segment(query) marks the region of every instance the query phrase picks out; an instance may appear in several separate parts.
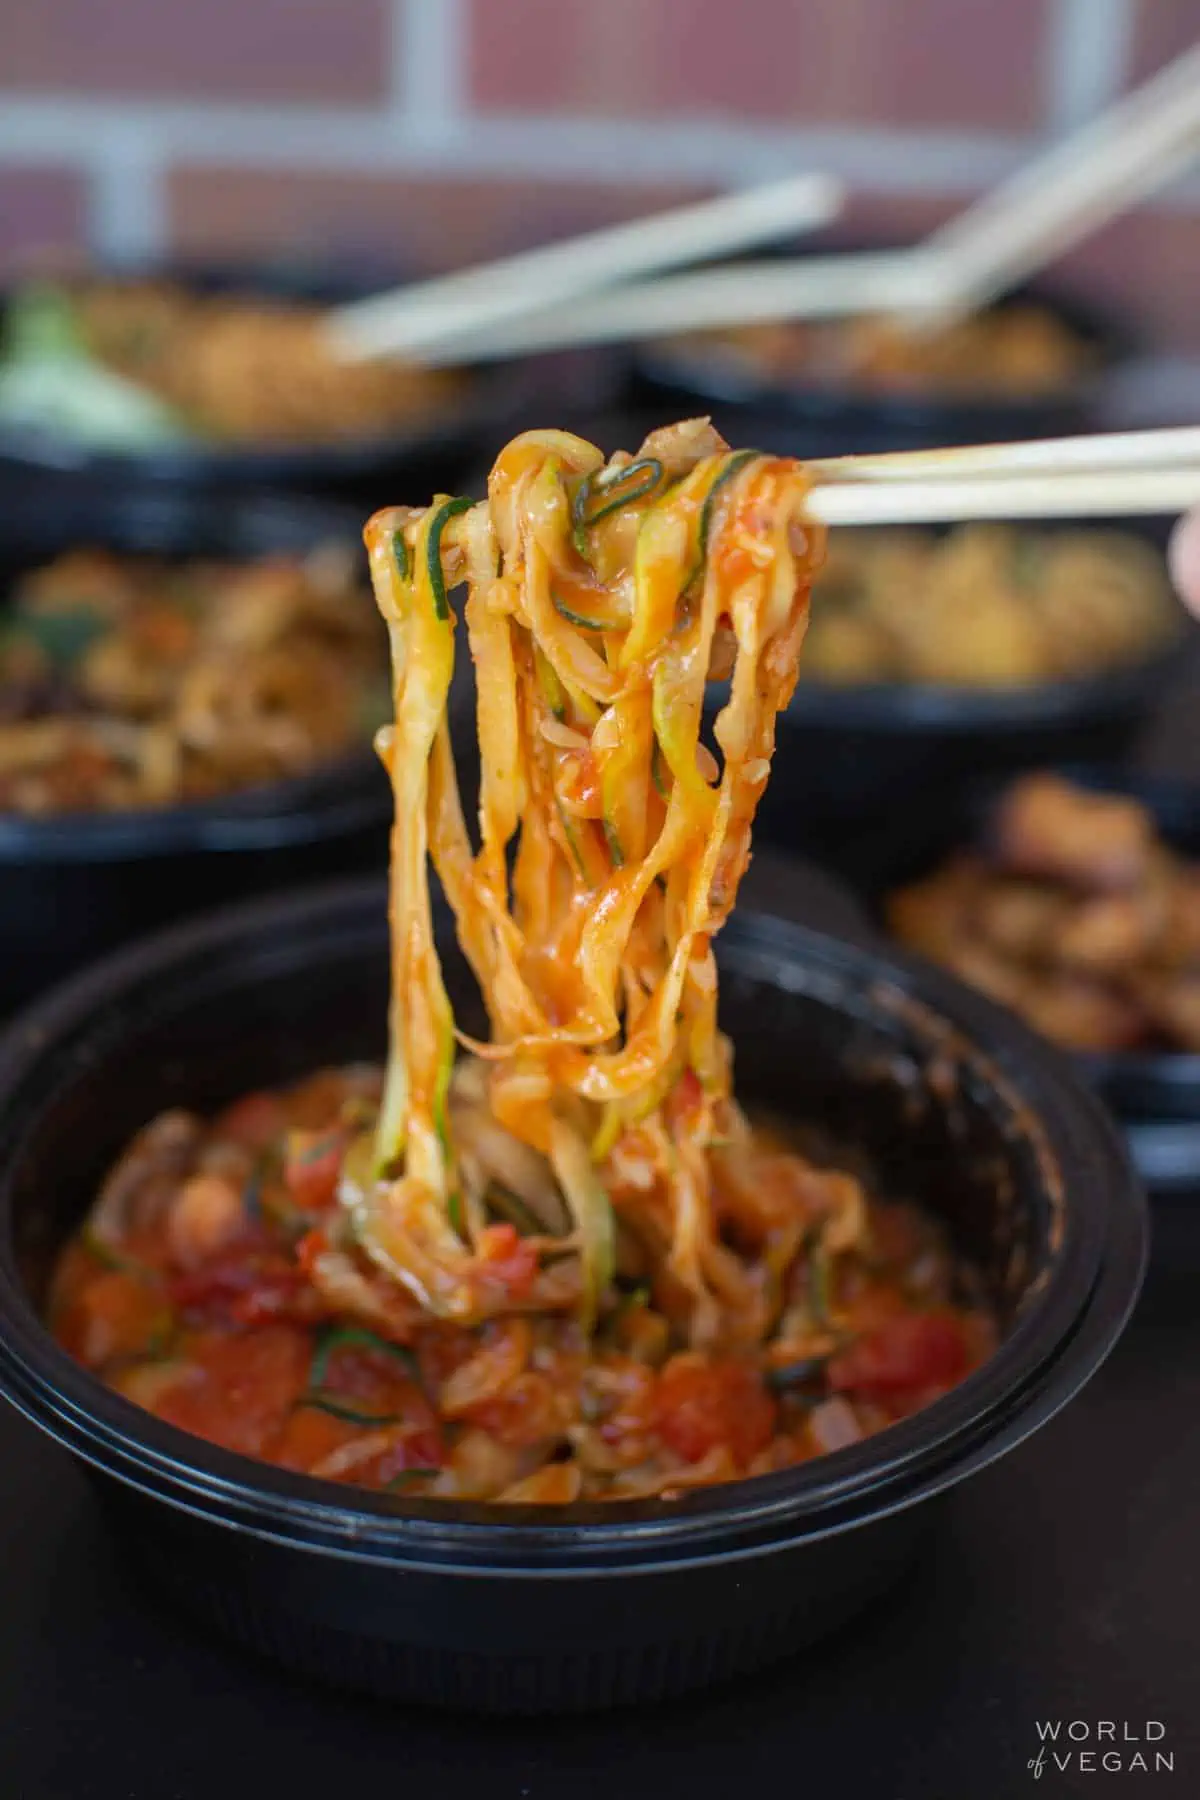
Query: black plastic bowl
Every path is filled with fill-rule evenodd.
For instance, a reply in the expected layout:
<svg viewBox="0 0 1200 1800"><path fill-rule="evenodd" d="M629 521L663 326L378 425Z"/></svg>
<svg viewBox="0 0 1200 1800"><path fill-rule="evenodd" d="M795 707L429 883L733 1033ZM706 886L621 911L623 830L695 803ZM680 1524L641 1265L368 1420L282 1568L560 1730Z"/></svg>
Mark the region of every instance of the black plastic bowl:
<svg viewBox="0 0 1200 1800"><path fill-rule="evenodd" d="M1098 675L1003 689L897 683L850 686L801 681L786 712L779 718L773 777L757 817L760 838L794 852L829 857L836 868L854 874L857 857L872 833L905 811L915 812L989 779L999 780L1028 768L1061 762L1114 761L1126 754L1195 649L1192 635L1182 632L1179 641L1141 662Z"/></svg>
<svg viewBox="0 0 1200 1800"><path fill-rule="evenodd" d="M1146 1246L1145 1208L1121 1145L1102 1111L1062 1059L990 1005L929 970L780 921L741 916L720 936L723 1020L737 1043L742 1094L830 1132L877 1159L892 1190L919 1196L948 1220L958 1245L983 1267L1006 1334L993 1360L917 1417L807 1466L662 1503L519 1510L378 1496L282 1472L211 1447L158 1422L101 1386L58 1349L39 1316L49 1267L123 1142L159 1107L183 1103L206 1109L319 1064L380 1053L387 977L383 886L374 881L246 907L165 935L90 972L25 1015L0 1051L0 1391L89 1466L134 1556L190 1609L299 1672L393 1696L498 1712L573 1709L659 1698L763 1664L845 1622L909 1560L927 1516L926 1504L1041 1426L1089 1378L1117 1337L1138 1293ZM471 1023L471 982L452 948L446 978L459 1015Z"/></svg>
<svg viewBox="0 0 1200 1800"><path fill-rule="evenodd" d="M1200 1053L1133 1050L1115 1054L1080 1054L1076 1059L1082 1072L1125 1126L1139 1172L1154 1192L1200 1189ZM879 918L888 893L932 873L950 853L984 834L998 790L989 783L955 797L940 796L938 805L906 818L862 845L854 885L863 903ZM1183 855L1200 860L1200 792L1195 783L1142 775L1130 770L1067 765L1059 772L1091 788L1131 796L1148 808L1166 842Z"/></svg>
<svg viewBox="0 0 1200 1800"><path fill-rule="evenodd" d="M384 856L391 797L385 777L368 745L307 775L172 809L36 818L0 813L0 1015L73 969L122 942L193 912L305 879L379 866ZM168 557L252 558L272 552L301 553L331 541L361 546L361 517L321 502L279 496L235 499L182 491L106 496L87 488L65 494L34 487L0 513L0 596L21 573L74 546L93 546Z"/></svg>
<svg viewBox="0 0 1200 1800"><path fill-rule="evenodd" d="M875 857L875 839L917 844L926 836L926 816L934 796L939 814L947 803L1031 767L1070 763L1114 763L1129 751L1170 688L1194 667L1200 639L1181 613L1177 637L1141 660L1091 675L1020 685L982 686L905 681L847 684L802 679L777 727L778 754L758 818L759 837L794 852L818 856L857 880ZM1170 521L1133 517L1107 520L1106 527L1143 539L1165 555ZM1050 530L1094 527L1094 521L1059 521Z"/></svg>
<svg viewBox="0 0 1200 1800"><path fill-rule="evenodd" d="M433 412L402 419L385 432L318 443L227 444L203 440L128 452L93 448L59 435L0 430L0 467L63 474L113 489L134 482L199 489L284 488L343 495L378 505L396 501L419 503L443 487L454 488L487 448L529 423L543 384L529 359L468 370L462 391ZM354 301L398 284L395 270L364 269L331 273L314 266L214 268L186 265L115 269L115 275L160 279L205 293L226 293L334 305ZM0 302L0 335L3 329L3 306Z"/></svg>
<svg viewBox="0 0 1200 1800"><path fill-rule="evenodd" d="M653 342L635 351L630 384L632 397L678 414L711 411L725 435L779 454L804 455L976 443L1061 435L1085 428L1096 408L1103 380L1132 349L1132 336L1119 323L1079 296L1034 282L998 299L995 307L1029 300L1067 324L1094 352L1095 366L1083 379L1052 393L1034 396L954 398L908 394L881 394L797 378L792 382L773 380L699 343Z"/></svg>

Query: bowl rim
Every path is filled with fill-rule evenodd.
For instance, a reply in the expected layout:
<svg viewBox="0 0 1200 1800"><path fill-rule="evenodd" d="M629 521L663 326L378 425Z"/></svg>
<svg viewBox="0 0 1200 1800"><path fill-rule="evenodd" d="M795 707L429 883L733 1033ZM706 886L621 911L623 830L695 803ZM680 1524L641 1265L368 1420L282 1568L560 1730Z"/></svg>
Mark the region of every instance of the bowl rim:
<svg viewBox="0 0 1200 1800"><path fill-rule="evenodd" d="M782 991L857 998L864 1006L916 1009L954 1045L1010 1119L1025 1111L1024 1153L1037 1156L1051 1213L1063 1163L1078 1167L1059 1193L1061 1248L996 1355L949 1393L873 1438L791 1469L707 1489L678 1501L525 1509L520 1519L496 1505L404 1500L297 1475L213 1446L160 1421L107 1388L59 1348L25 1292L6 1237L0 1248L0 1392L81 1459L150 1496L239 1531L321 1553L457 1574L568 1577L721 1561L848 1529L922 1500L990 1461L1045 1422L1089 1378L1118 1337L1139 1291L1146 1253L1146 1206L1122 1142L1107 1115L1061 1057L1007 1014L919 961L776 918L742 914L723 933L735 963L788 963ZM231 955L222 988L236 986L242 956L266 933L291 954L270 967L295 966L316 941L352 954L373 914L383 943L382 882L373 876L240 905L169 930L108 959L31 1005L0 1042L0 1119L7 1120L10 1159L0 1171L0 1218L8 1208L20 1143L69 1075L88 1066L88 1037L107 1031L122 999L136 1014L136 995Z"/></svg>

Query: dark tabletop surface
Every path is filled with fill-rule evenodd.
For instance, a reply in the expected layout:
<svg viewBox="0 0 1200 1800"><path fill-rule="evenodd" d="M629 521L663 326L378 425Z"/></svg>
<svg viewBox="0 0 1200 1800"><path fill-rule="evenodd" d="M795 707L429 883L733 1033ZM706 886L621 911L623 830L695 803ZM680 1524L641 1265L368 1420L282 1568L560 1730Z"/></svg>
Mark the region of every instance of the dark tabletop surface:
<svg viewBox="0 0 1200 1800"><path fill-rule="evenodd" d="M775 1793L834 1800L1012 1800L1023 1794L1200 1794L1200 1554L1200 1193L1156 1204L1154 1253L1144 1294L1125 1338L1084 1394L1036 1437L956 1493L937 1519L925 1554L900 1586L836 1639L755 1679L663 1709L569 1721L482 1722L406 1711L301 1686L206 1634L136 1584L107 1537L81 1472L36 1432L0 1405L0 1800L260 1800L260 1796L410 1795L497 1800L636 1800L686 1792L691 1800ZM1146 765L1200 774L1200 709L1192 683L1170 702L1139 758ZM1037 1780L1038 1721L1078 1721L1092 1730L1062 1771L1049 1755ZM1173 1772L1141 1774L1130 1762L1158 1751L1173 1758ZM760 866L760 904L787 886ZM1096 1742L1099 1720L1115 1722L1117 1742ZM1101 1771L1103 1751L1122 1758L1121 1772ZM1080 1766L1079 1751L1091 1748L1096 1772ZM1164 1735L1146 1743L1146 1720Z"/></svg>

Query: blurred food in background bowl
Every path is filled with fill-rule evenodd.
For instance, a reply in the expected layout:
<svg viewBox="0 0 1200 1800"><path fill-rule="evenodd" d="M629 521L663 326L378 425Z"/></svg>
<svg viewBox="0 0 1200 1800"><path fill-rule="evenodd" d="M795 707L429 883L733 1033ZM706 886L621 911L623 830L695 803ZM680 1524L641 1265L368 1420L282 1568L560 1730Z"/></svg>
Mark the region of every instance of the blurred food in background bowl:
<svg viewBox="0 0 1200 1800"><path fill-rule="evenodd" d="M688 345L764 387L841 389L867 399L926 400L947 403L1024 403L1056 397L1077 388L1094 371L1101 357L1096 343L1043 301L1014 298L983 311L927 330L910 331L897 321L876 317L815 321L779 321L714 332Z"/></svg>
<svg viewBox="0 0 1200 1800"><path fill-rule="evenodd" d="M1037 1029L1066 1048L1103 1054L1137 1050L1200 1052L1200 867L1176 856L1157 830L1151 808L1127 794L1098 791L1040 771L1022 778L996 803L981 840L955 853L929 876L894 891L887 901L886 921L902 943L930 957L1021 1014Z"/></svg>
<svg viewBox="0 0 1200 1800"><path fill-rule="evenodd" d="M478 455L479 444L517 423L538 389L529 362L478 369L424 369L401 361L341 364L325 348L322 327L329 308L395 284L395 275L324 276L318 272L183 270L95 273L12 289L4 303L0 360L0 462L121 479L132 474L194 485L241 484L359 489L365 483L420 476L420 491L457 482L461 468Z"/></svg>
<svg viewBox="0 0 1200 1800"><path fill-rule="evenodd" d="M980 791L960 806L932 809L881 856L865 894L899 940L1013 1009L1045 1035L1078 1055L1088 1076L1131 1131L1135 1157L1154 1186L1195 1186L1200 1163L1200 791L1191 783L1146 778L1121 770L1085 769L1028 775L998 795Z"/></svg>
<svg viewBox="0 0 1200 1800"><path fill-rule="evenodd" d="M945 802L982 781L1048 763L1113 761L1125 753L1175 677L1185 670L1195 635L1166 583L1163 528L1134 520L1115 529L964 527L945 536L883 532L831 534L828 573L816 590L804 674L780 723L774 776L759 813L759 837L803 854L817 853L855 880L869 874L877 836L900 811Z"/></svg>
<svg viewBox="0 0 1200 1800"><path fill-rule="evenodd" d="M310 874L364 866L383 858L390 796L369 741L388 705L387 648L370 596L358 517L325 504L274 497L219 498L181 490L116 499L91 490L66 498L55 488L0 516L0 934L0 1007L7 1008L103 949L186 912Z"/></svg>
<svg viewBox="0 0 1200 1800"><path fill-rule="evenodd" d="M1082 304L1047 298L1002 300L986 313L921 339L879 319L763 325L662 343L639 353L640 379L664 394L750 409L780 430L807 425L914 443L945 444L1050 435L1082 428L1093 404L1100 376L1118 361L1119 332L1101 325Z"/></svg>
<svg viewBox="0 0 1200 1800"><path fill-rule="evenodd" d="M354 542L331 540L304 553L278 553L245 560L147 558L89 546L69 549L15 580L0 628L0 811L34 817L167 806L237 791L304 774L365 744L390 713L386 642Z"/></svg>
<svg viewBox="0 0 1200 1800"><path fill-rule="evenodd" d="M82 437L109 429L118 440L117 383L128 383L130 411L141 402L140 420L148 421L156 405L162 444L202 442L215 446L320 445L383 434L422 421L459 397L468 381L460 371L427 369L394 361L348 364L336 361L322 337L329 308L315 302L238 292L205 292L168 279L117 279L92 276L66 288L29 288L9 299L8 353L0 386L0 416L7 416L21 396L15 377L56 348L118 379L103 389L114 401L108 413L88 410L93 393L84 380L76 384L74 416L60 415L64 432L75 422Z"/></svg>
<svg viewBox="0 0 1200 1800"><path fill-rule="evenodd" d="M1032 281L959 322L916 335L878 318L772 322L648 342L633 351L630 388L636 397L679 410L712 410L726 434L778 453L808 455L996 441L1067 434L1087 427L1106 377L1132 352L1133 333L1083 297ZM893 246L834 241L816 246L818 253ZM815 240L808 239L800 254L812 254Z"/></svg>
<svg viewBox="0 0 1200 1800"><path fill-rule="evenodd" d="M800 679L841 686L906 682L988 689L1076 678L1140 663L1183 637L1185 616L1172 594L1161 552L1143 537L1109 530L1042 530L998 524L965 525L943 534L885 529L834 532L815 590Z"/></svg>

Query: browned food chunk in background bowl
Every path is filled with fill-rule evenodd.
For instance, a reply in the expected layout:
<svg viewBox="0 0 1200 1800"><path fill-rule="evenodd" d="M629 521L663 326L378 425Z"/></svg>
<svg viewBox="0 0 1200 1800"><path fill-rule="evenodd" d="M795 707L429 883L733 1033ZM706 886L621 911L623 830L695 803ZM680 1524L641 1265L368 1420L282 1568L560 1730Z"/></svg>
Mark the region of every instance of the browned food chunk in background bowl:
<svg viewBox="0 0 1200 1800"><path fill-rule="evenodd" d="M1151 862L1154 840L1152 821L1137 803L1119 796L1089 793L1051 774L1027 777L1012 788L997 811L993 829L997 862L1014 872L1056 879L1089 891L1122 891L1133 887L1145 878Z"/></svg>
<svg viewBox="0 0 1200 1800"><path fill-rule="evenodd" d="M1200 871L1162 839L1149 808L1128 796L1089 790L1052 774L1033 774L1015 783L998 804L985 851L957 851L938 869L888 896L884 911L888 926L901 941L1023 1015L1037 1029L1070 1049L1109 1054L1135 1050L1200 1051Z"/></svg>

